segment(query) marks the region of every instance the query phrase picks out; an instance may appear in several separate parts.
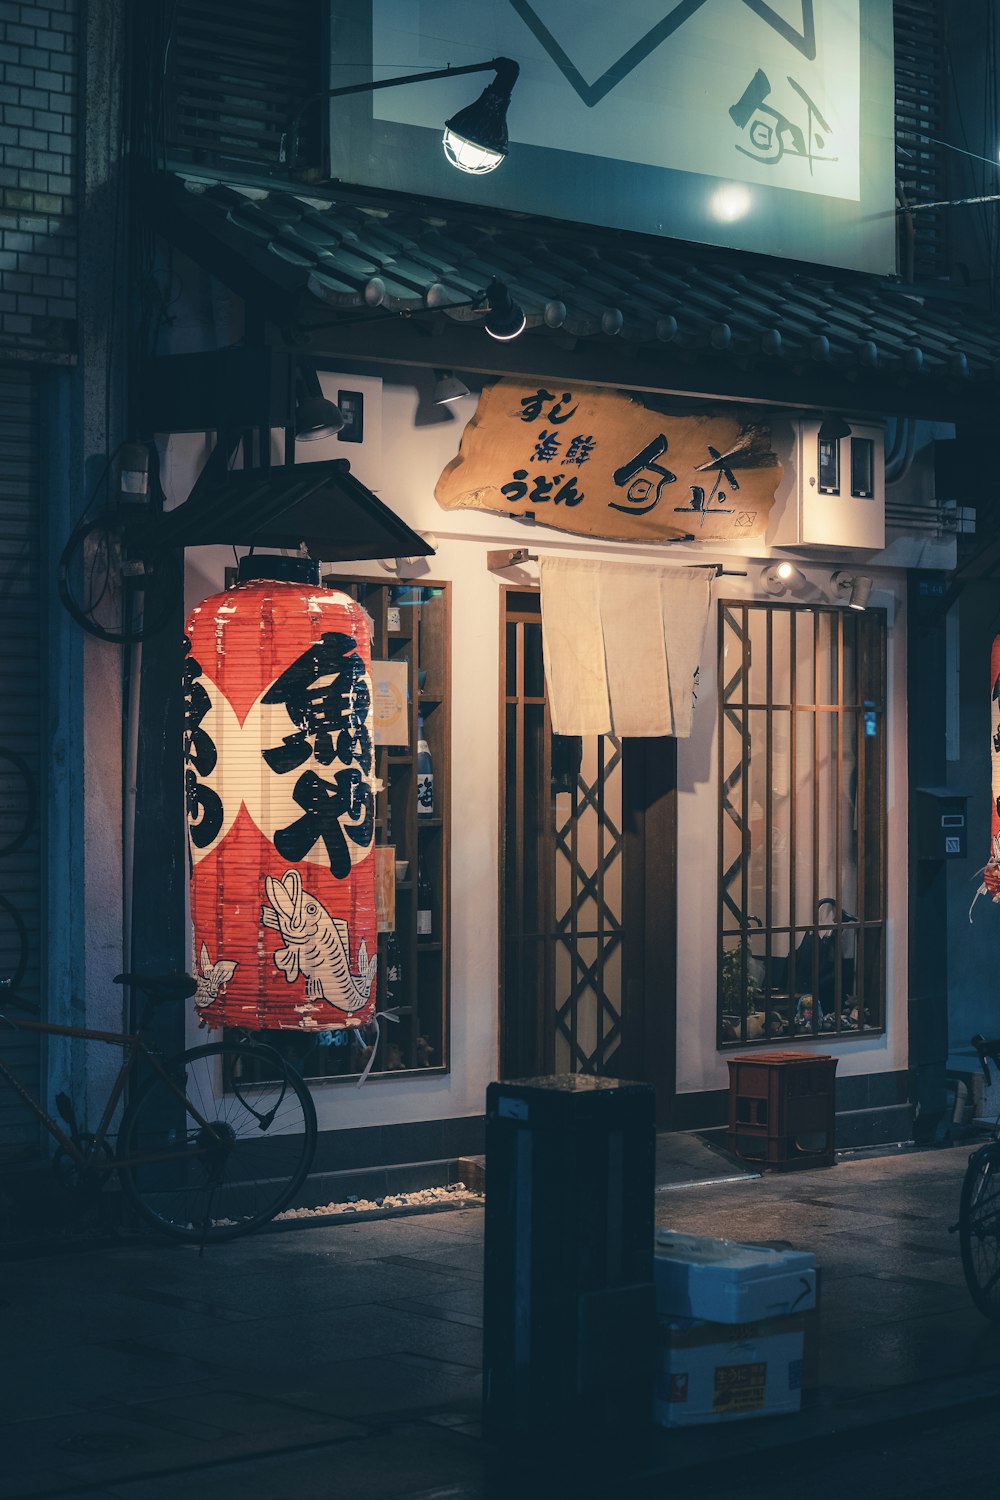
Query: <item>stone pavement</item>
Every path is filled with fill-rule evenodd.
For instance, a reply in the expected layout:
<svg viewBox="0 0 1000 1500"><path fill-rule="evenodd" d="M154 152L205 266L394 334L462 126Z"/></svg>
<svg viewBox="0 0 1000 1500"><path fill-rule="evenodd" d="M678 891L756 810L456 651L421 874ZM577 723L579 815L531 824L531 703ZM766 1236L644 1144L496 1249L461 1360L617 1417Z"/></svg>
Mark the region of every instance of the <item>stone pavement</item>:
<svg viewBox="0 0 1000 1500"><path fill-rule="evenodd" d="M205 1252L143 1238L6 1260L0 1296L0 1500L167 1500L305 1500L320 1495L346 1500L472 1500L510 1490L510 1468L479 1437L483 1211L469 1207L408 1217L352 1220L260 1234ZM975 1312L964 1287L953 1223L968 1147L842 1155L835 1167L788 1174L750 1175L691 1136L660 1141L656 1223L721 1237L784 1242L816 1252L821 1275L814 1378L799 1414L654 1434L649 1451L621 1456L616 1492L624 1494L712 1493L726 1474L770 1473L779 1456L807 1452L818 1464L903 1422L931 1423L984 1406L993 1412L1000 1393L1000 1332ZM551 1500L585 1491L576 1479L544 1486Z"/></svg>

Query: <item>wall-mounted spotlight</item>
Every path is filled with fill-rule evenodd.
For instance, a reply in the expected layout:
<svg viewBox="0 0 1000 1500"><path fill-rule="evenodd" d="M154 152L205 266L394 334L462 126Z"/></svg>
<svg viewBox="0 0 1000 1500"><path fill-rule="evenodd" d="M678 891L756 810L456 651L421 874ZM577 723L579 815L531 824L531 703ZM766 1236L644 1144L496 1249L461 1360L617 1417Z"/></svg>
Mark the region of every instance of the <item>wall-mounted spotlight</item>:
<svg viewBox="0 0 1000 1500"><path fill-rule="evenodd" d="M420 571L427 571L429 566L428 560L425 556L413 557L384 557L377 560L382 568L389 573L400 575L404 569ZM433 533L420 531L416 533L436 552L439 546L438 537Z"/></svg>
<svg viewBox="0 0 1000 1500"><path fill-rule="evenodd" d="M512 90L519 73L518 64L509 59L496 58L491 65L496 68L496 77L475 101L446 122L443 138L443 148L448 161L458 169L473 175L482 175L495 169L506 157L508 147L507 112Z"/></svg>
<svg viewBox="0 0 1000 1500"><path fill-rule="evenodd" d="M344 417L339 407L324 397L315 367L311 365L299 365L296 377L295 437L297 441L311 441L334 436L344 427Z"/></svg>
<svg viewBox="0 0 1000 1500"><path fill-rule="evenodd" d="M860 611L866 610L873 587L874 581L870 575L850 574L840 571L832 573L830 581L830 593L834 603L846 603L850 608Z"/></svg>
<svg viewBox="0 0 1000 1500"><path fill-rule="evenodd" d="M838 441L851 435L852 430L850 426L841 415L834 413L824 417L818 430L818 438L824 441Z"/></svg>
<svg viewBox="0 0 1000 1500"><path fill-rule="evenodd" d="M519 336L526 326L526 317L522 308L514 300L505 284L498 279L494 279L482 295L482 302L487 312L484 327L490 336L501 341L509 341Z"/></svg>
<svg viewBox="0 0 1000 1500"><path fill-rule="evenodd" d="M434 388L433 399L435 404L445 405L470 395L470 391L463 381L450 370L435 370L436 383Z"/></svg>
<svg viewBox="0 0 1000 1500"><path fill-rule="evenodd" d="M494 279L482 295L480 303L487 312L484 328L490 336L501 341L509 341L520 335L526 327L526 316L522 308L514 300L505 284L498 279Z"/></svg>
<svg viewBox="0 0 1000 1500"><path fill-rule="evenodd" d="M787 560L769 563L761 570L760 583L764 591L774 596L780 596L788 592L796 592L805 586L806 580L800 570Z"/></svg>

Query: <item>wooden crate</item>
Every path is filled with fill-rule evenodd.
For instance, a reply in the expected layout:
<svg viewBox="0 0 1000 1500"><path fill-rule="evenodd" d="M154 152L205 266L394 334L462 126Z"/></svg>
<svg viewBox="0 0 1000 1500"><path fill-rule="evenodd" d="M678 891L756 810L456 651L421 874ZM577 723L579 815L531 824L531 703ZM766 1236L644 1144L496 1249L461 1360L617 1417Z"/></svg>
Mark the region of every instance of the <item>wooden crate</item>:
<svg viewBox="0 0 1000 1500"><path fill-rule="evenodd" d="M741 1159L778 1170L834 1164L835 1126L835 1076L838 1059L828 1055L789 1053L766 1053L729 1059L730 1085L729 1089L728 1148Z"/></svg>

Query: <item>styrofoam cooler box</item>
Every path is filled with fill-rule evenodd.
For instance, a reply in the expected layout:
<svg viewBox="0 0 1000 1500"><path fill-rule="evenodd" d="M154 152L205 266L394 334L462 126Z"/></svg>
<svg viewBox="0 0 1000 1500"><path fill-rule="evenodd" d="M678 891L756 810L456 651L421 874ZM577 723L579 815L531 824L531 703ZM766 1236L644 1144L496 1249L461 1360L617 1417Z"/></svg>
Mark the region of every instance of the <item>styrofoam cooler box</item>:
<svg viewBox="0 0 1000 1500"><path fill-rule="evenodd" d="M686 1319L658 1319L654 1395L654 1419L659 1425L674 1427L797 1412L801 1405L806 1317L785 1316L739 1326Z"/></svg>
<svg viewBox="0 0 1000 1500"><path fill-rule="evenodd" d="M816 1306L816 1260L812 1252L774 1249L659 1229L656 1233L654 1271L657 1317L699 1319L715 1323L746 1324L808 1311Z"/></svg>

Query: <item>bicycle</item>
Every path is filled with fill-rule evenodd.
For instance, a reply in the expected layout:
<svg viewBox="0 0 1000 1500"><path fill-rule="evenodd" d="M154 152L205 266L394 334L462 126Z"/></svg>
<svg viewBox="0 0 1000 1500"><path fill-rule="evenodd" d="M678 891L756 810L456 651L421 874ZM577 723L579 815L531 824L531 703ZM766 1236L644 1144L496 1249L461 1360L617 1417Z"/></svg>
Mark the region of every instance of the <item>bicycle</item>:
<svg viewBox="0 0 1000 1500"><path fill-rule="evenodd" d="M962 1187L958 1225L952 1227L958 1229L963 1270L969 1291L978 1309L991 1320L1000 1321L1000 1120L991 1139L970 1154ZM1000 1070L1000 1038L986 1039L977 1034L971 1038L988 1086L992 1081L987 1058Z"/></svg>
<svg viewBox="0 0 1000 1500"><path fill-rule="evenodd" d="M245 1033L240 1039L210 1042L165 1059L144 1039L158 1006L187 1000L198 988L188 974L149 975L122 973L114 981L147 997L136 1025L129 1031L115 1032L11 1016L0 1010L0 1024L53 1036L78 1038L123 1047L123 1058L95 1132L80 1130L70 1099L57 1095L56 1107L65 1129L0 1058L0 1079L15 1091L58 1144L52 1165L64 1186L99 1192L115 1173L125 1196L144 1222L174 1238L201 1244L233 1238L267 1224L292 1200L310 1170L317 1136L315 1108L307 1086L276 1050ZM113 1120L135 1071L141 1067L142 1076L123 1115L114 1151L109 1142ZM0 992L24 1009L38 1010L34 1004L15 995L11 980L2 980ZM264 1062L269 1081L255 1083Z"/></svg>

